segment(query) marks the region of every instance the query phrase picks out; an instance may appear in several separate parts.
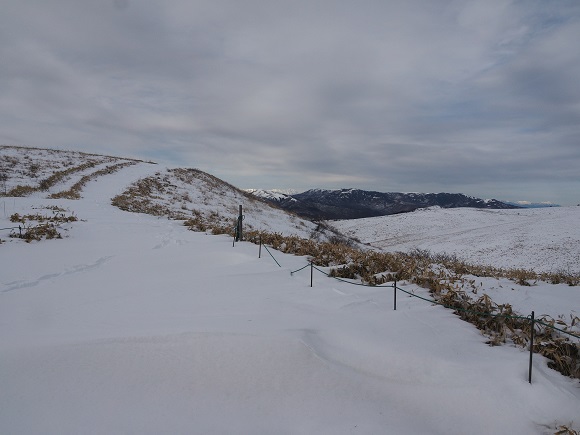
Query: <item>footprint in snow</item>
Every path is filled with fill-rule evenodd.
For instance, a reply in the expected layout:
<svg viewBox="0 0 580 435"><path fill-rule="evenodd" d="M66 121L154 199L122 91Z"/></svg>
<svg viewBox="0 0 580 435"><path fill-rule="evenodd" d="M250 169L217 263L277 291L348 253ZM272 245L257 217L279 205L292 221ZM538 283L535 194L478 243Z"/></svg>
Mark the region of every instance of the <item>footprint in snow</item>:
<svg viewBox="0 0 580 435"><path fill-rule="evenodd" d="M101 266L112 258L112 256L100 257L96 262L89 264L77 265L63 272L44 275L36 279L32 280L15 281L6 284L7 287L1 290L0 293L4 293L25 288L35 287L42 282L62 276L72 275L78 273L84 272Z"/></svg>

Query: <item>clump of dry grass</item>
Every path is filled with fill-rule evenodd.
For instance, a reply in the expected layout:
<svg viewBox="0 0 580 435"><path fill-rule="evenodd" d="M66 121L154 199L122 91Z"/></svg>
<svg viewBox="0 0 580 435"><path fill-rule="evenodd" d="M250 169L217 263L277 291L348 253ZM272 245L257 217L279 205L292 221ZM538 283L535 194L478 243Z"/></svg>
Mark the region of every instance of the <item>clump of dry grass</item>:
<svg viewBox="0 0 580 435"><path fill-rule="evenodd" d="M12 230L9 237L23 239L28 243L35 241L39 241L43 239L61 239L62 235L57 229L59 224L78 221L78 218L73 214L66 215L63 209L56 207L52 207L53 215L49 216L38 213L34 214L21 215L16 213L10 216L10 222L22 224L22 226L19 225L19 231ZM36 222L31 225L30 222Z"/></svg>
<svg viewBox="0 0 580 435"><path fill-rule="evenodd" d="M122 210L131 212L144 213L156 216L164 216L170 219L183 220L189 219L190 215L182 211L178 213L169 207L161 204L156 200L162 200L164 194L168 192L172 187L170 180L166 177L162 178L158 172L155 176L144 178L139 180L131 185L122 193L112 199L112 204Z"/></svg>
<svg viewBox="0 0 580 435"><path fill-rule="evenodd" d="M61 239L62 235L58 232L54 224L46 223L25 227L22 233L11 232L10 237L24 239L28 243L35 241L39 241L43 239Z"/></svg>
<svg viewBox="0 0 580 435"><path fill-rule="evenodd" d="M38 190L38 188L36 187L31 186L27 185L17 185L17 186L13 188L9 191L7 192L6 196L17 197L25 197Z"/></svg>
<svg viewBox="0 0 580 435"><path fill-rule="evenodd" d="M580 435L580 432L576 431L568 426L572 426L573 423L569 423L569 425L559 425L557 428L557 432L554 433L554 435Z"/></svg>

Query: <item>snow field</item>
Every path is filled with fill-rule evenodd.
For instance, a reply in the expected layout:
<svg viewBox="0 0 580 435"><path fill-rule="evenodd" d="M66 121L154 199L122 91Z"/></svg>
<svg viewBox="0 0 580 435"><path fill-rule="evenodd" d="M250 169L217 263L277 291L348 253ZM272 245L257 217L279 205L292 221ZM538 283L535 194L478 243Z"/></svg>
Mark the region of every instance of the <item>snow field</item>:
<svg viewBox="0 0 580 435"><path fill-rule="evenodd" d="M450 209L432 208L416 210L415 212L374 218L338 221L332 223L338 230L352 237L356 237L362 242L389 252L423 249L436 253L456 254L460 259L477 264L485 264L501 268L513 268L532 269L537 272L557 272L580 273L580 207L557 207L534 209L496 210L462 208Z"/></svg>
<svg viewBox="0 0 580 435"><path fill-rule="evenodd" d="M306 259L273 252L281 268L265 253L258 259L258 246L240 242L233 248L231 238L187 231L179 222L121 211L110 206L110 198L136 179L151 172L151 165L136 165L88 184L80 201L33 198L6 199L7 214L25 212L34 206L55 204L75 212L82 221L68 224L65 239L27 244L15 239L0 245L0 262L3 266L0 297L0 433L70 434L74 433L351 434L487 434L492 433L533 434L554 433L557 424L580 424L580 391L577 381L565 378L547 367L545 358L534 357L534 383L527 384L527 352L508 346L490 348L477 330L445 309L411 297L398 296L397 312L392 310L392 290L354 286L315 274L312 289L308 269L290 276L290 271L306 265ZM424 290L409 285L404 288L419 293Z"/></svg>

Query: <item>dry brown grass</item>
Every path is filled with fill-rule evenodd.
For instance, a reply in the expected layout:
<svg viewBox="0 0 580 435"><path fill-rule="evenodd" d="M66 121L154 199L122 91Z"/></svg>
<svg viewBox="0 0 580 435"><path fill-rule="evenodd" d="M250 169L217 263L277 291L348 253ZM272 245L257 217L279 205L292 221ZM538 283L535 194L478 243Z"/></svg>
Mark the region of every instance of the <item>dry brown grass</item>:
<svg viewBox="0 0 580 435"><path fill-rule="evenodd" d="M568 426L573 426L573 422L568 425L560 425L557 427L557 431L553 434L556 435L580 435L580 432L577 431Z"/></svg>
<svg viewBox="0 0 580 435"><path fill-rule="evenodd" d="M122 194L118 195L112 199L112 204L124 211L149 214L155 216L163 216L171 219L182 220L186 220L190 218L190 214L182 211L178 212L167 206L160 204L156 200L162 199L165 194L171 190L173 186L168 178L162 177L158 172L155 176L144 178L137 181L127 188Z"/></svg>
<svg viewBox="0 0 580 435"><path fill-rule="evenodd" d="M58 229L59 224L74 222L79 219L73 214L67 215L63 209L57 207L48 208L54 213L51 215L37 213L35 214L19 215L17 212L10 217L11 222L21 224L18 231L14 230L10 233L10 237L23 239L28 243L35 241L39 241L43 239L61 239L62 236Z"/></svg>

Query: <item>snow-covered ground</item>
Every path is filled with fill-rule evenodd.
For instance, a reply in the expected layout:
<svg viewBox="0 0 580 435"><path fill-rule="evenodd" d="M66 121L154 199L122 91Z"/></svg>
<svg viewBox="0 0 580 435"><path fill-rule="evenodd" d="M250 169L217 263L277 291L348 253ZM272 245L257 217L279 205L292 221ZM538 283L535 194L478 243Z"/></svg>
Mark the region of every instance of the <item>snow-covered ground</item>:
<svg viewBox="0 0 580 435"><path fill-rule="evenodd" d="M27 198L0 198L0 229L13 225L8 219L12 213L26 214L54 204L75 214L82 220L64 225L63 239L29 243L8 237L8 231L0 231L0 265L0 433L17 434L139 433L206 434L380 434L553 434L559 425L580 429L580 384L548 368L545 358L535 356L533 384L527 383L528 353L512 346L488 347L479 331L447 310L415 298L399 297L397 311L393 311L391 289L354 286L316 274L311 289L308 269L291 276L290 272L307 264L306 259L273 252L281 268L264 251L258 259L258 247L244 242L232 246L232 238L188 231L179 221L120 211L109 202L133 181L161 170L151 165L138 164L87 183L80 200L51 200L39 195ZM550 296L541 293L530 295L541 303ZM425 295L424 290L408 284L405 289Z"/></svg>
<svg viewBox="0 0 580 435"><path fill-rule="evenodd" d="M411 213L354 220L335 221L331 224L345 234L357 238L362 242L389 252L423 249L436 253L447 253L476 264L486 264L502 268L516 268L531 269L537 272L556 272L563 271L574 274L580 273L580 207L556 207L552 208L500 210L461 208L449 209L435 208L421 209Z"/></svg>

